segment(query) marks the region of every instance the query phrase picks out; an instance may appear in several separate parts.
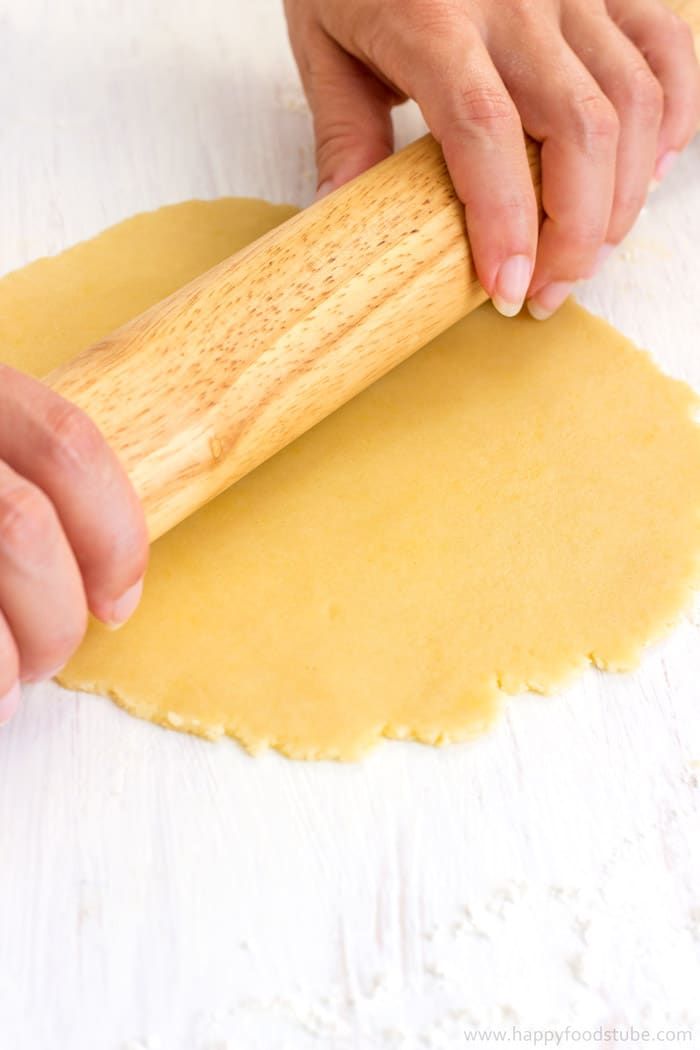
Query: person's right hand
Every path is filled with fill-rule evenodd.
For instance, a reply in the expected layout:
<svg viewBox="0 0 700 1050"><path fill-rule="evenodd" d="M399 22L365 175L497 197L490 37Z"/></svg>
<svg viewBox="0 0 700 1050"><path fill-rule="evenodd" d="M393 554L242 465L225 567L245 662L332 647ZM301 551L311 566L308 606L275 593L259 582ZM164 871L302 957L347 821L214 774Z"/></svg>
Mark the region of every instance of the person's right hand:
<svg viewBox="0 0 700 1050"><path fill-rule="evenodd" d="M392 107L409 97L416 99L431 131L441 145L455 189L465 207L466 224L479 280L500 311L510 316L518 312L526 298L531 313L540 320L550 316L568 296L574 281L590 276L629 231L646 198L651 179L661 180L697 129L700 118L700 71L689 27L660 0L285 0L290 38L315 123L319 194L329 193L393 151ZM522 130L541 144L543 221L540 229Z"/></svg>
<svg viewBox="0 0 700 1050"><path fill-rule="evenodd" d="M0 725L13 715L20 700L20 682L40 681L58 672L79 644L86 630L88 608L101 621L116 627L128 619L138 605L148 556L148 542L143 510L122 467L94 424L80 410L37 381L0 364Z"/></svg>

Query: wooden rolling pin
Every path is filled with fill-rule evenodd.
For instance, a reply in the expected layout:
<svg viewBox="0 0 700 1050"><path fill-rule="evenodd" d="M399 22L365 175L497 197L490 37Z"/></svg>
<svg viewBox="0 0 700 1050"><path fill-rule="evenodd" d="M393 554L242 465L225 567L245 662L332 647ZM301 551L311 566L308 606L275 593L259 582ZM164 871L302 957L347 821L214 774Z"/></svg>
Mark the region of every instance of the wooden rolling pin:
<svg viewBox="0 0 700 1050"><path fill-rule="evenodd" d="M56 391L82 408L96 422L124 465L144 506L151 540L158 537L390 370L487 298L475 275L466 235L463 208L456 197L438 144L428 135L309 208L177 292L50 375L47 380ZM700 42L700 0L676 0L672 6L692 24L696 42ZM539 148L530 141L528 149L534 185L540 190Z"/></svg>

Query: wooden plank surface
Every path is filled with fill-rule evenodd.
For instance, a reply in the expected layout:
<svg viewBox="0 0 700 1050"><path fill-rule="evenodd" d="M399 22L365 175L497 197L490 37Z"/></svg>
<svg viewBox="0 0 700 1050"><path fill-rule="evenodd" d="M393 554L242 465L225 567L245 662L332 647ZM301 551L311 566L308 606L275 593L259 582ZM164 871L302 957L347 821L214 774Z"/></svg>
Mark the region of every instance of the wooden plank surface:
<svg viewBox="0 0 700 1050"><path fill-rule="evenodd" d="M133 721L106 701L65 693L52 686L28 688L22 715L0 735L0 1049L5 1050L287 1050L457 1047L465 1030L633 1025L639 1030L700 1028L700 790L700 615L696 612L630 676L590 673L561 697L514 699L498 729L482 741L441 751L388 743L358 766L294 764L271 755L252 761L232 743L213 745ZM0 6L0 272L63 248L134 212L191 197L254 195L303 204L311 198L314 179L310 125L288 49L279 0L89 0L6 0ZM665 369L700 386L699 318L700 141L651 200L633 235L580 298L654 353ZM401 142L420 131L420 119L411 108L399 116Z"/></svg>

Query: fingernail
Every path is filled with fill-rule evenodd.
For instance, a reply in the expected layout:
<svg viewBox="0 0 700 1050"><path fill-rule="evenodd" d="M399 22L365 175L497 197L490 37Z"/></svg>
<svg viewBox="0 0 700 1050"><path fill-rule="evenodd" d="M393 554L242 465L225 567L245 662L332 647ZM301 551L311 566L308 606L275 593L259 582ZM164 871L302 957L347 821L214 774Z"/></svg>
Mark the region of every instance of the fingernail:
<svg viewBox="0 0 700 1050"><path fill-rule="evenodd" d="M532 317L537 320L547 320L560 307L569 295L573 286L571 282L553 282L543 287L532 299L527 301L527 308Z"/></svg>
<svg viewBox="0 0 700 1050"><path fill-rule="evenodd" d="M316 191L315 200L319 201L332 192L333 188L332 180L328 179L321 183Z"/></svg>
<svg viewBox="0 0 700 1050"><path fill-rule="evenodd" d="M595 276L600 270L614 249L614 245L608 244L603 244L597 254L593 267L591 276Z"/></svg>
<svg viewBox="0 0 700 1050"><path fill-rule="evenodd" d="M0 727L9 722L16 712L19 706L21 695L19 681L4 695L0 699Z"/></svg>
<svg viewBox="0 0 700 1050"><path fill-rule="evenodd" d="M121 626L129 619L136 609L141 599L143 588L143 579L130 588L114 603L111 614L108 621L107 626L115 629Z"/></svg>
<svg viewBox="0 0 700 1050"><path fill-rule="evenodd" d="M658 160L654 174L654 180L652 183L652 189L654 186L654 181L657 185L667 176L678 158L680 152L673 150L669 150L662 155Z"/></svg>
<svg viewBox="0 0 700 1050"><path fill-rule="evenodd" d="M507 317L517 316L523 305L532 274L532 262L526 255L516 255L507 259L500 267L492 300L495 307L503 315Z"/></svg>

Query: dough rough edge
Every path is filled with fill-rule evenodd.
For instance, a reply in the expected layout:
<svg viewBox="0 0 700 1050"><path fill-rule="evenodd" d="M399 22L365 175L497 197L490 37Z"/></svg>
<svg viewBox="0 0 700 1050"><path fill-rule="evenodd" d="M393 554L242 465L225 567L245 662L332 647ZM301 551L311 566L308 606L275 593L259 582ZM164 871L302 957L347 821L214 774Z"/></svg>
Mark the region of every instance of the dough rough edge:
<svg viewBox="0 0 700 1050"><path fill-rule="evenodd" d="M230 697L227 702L231 710L227 718L218 714L207 721L187 713L187 696L171 692L162 699L146 702L120 681L103 682L101 668L97 675L71 665L56 678L61 685L107 696L127 712L170 729L214 740L228 734L252 754L272 748L289 757L309 759L355 759L365 754L383 739L413 740L435 746L479 737L496 720L507 698L526 691L550 695L591 666L610 671L628 671L638 664L647 646L670 632L678 624L700 585L700 506L696 506L693 539L694 552L687 551L683 569L678 561L674 564L674 590L665 592L649 623L637 624L635 636L627 634L622 642L590 647L578 656L567 656L564 648L559 662L514 679L508 669L503 673L477 679L472 710L467 678L464 693L464 719L461 725L440 725L439 717L416 720L396 713L386 718L368 717L362 728L336 745L327 739L322 743L301 740L283 732L276 732L272 723L264 733L254 731L235 713L236 701ZM100 244L117 244L123 269L132 264L133 247L128 243L132 237L148 250L147 239L166 231L174 244L200 238L201 244L193 252L201 261L200 270L214 264L235 245L237 224L241 222L251 234L259 228L259 233L292 212L289 208L271 206L250 199L197 202L170 206L158 212L137 216L93 241L84 242L60 256L33 264L0 282L0 345L10 347L10 363L41 374L48 369L43 361L29 356L40 342L28 321L26 330L3 330L7 313L20 308L26 285L30 294L32 273L46 281L57 266L63 275L68 259L85 266ZM684 384L660 375L650 356L625 344L617 349L621 364L633 365L643 357L655 377L641 377L672 397L671 385L678 385L674 398L687 400L689 421L694 424L698 401ZM81 317L78 334L68 325L66 340L73 352L88 343L111 328L131 315L128 311L123 318ZM614 343L622 338L600 322L585 318L584 312L570 306L567 318L569 326L589 325L604 340L606 330ZM74 287L57 282L56 301L47 303L45 326L51 327L52 312L61 311L60 296L67 295L82 303L79 282ZM382 402L378 389L386 390L386 381L381 381L372 395L362 395L351 412L359 418L367 405L390 404L390 399ZM480 311L480 317L469 322L469 331L490 326L495 330L501 323ZM45 355L66 354L68 350L46 339ZM446 353L442 339L419 355ZM171 277L175 286L188 277L179 272ZM431 698L439 708L442 695L437 687ZM318 451L307 457L313 468L318 466ZM392 416L381 417L391 437ZM346 699L354 694L350 686L345 699L350 709L358 701ZM452 657L444 664L447 671L453 670ZM523 324L509 331L527 333ZM172 288L157 288L159 298ZM215 249L206 239L218 238ZM251 487L261 489L259 477ZM308 443L298 446L308 453ZM172 254L172 247L164 249L164 254Z"/></svg>

